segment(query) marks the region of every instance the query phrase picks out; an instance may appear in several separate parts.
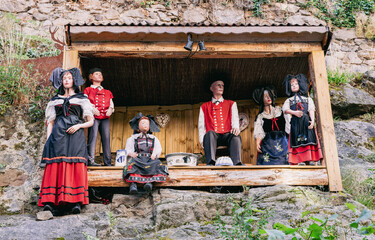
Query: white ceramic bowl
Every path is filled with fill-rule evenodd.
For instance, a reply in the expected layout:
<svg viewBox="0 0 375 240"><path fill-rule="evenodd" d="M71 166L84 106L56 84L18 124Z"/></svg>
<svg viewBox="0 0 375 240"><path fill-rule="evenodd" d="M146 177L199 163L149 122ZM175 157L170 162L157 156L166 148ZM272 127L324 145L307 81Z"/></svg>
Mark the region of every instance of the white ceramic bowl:
<svg viewBox="0 0 375 240"><path fill-rule="evenodd" d="M190 153L185 153L182 152L178 153L174 153L168 154L164 157L166 157L167 165L170 166L196 166L198 157L197 155Z"/></svg>

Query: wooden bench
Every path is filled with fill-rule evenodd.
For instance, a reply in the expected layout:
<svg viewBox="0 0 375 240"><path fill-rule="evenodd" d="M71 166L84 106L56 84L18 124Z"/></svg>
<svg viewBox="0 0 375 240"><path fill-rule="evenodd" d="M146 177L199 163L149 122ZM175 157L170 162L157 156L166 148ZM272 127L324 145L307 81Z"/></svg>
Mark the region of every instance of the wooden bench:
<svg viewBox="0 0 375 240"><path fill-rule="evenodd" d="M162 183L156 183L155 186L166 187L201 186L240 186L244 185L259 186L283 184L292 185L328 185L328 177L326 167L322 166L292 166L288 165L282 166L265 166L248 165L244 166L225 166L221 167L207 166L185 167L169 167L169 175L166 182ZM123 167L88 167L88 181L89 187L127 187L130 185L122 179Z"/></svg>

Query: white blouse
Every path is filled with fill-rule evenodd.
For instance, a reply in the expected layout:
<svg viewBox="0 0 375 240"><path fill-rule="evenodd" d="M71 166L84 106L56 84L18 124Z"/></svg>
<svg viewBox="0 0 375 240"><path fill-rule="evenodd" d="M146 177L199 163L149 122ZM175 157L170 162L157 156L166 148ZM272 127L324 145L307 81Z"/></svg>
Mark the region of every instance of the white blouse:
<svg viewBox="0 0 375 240"><path fill-rule="evenodd" d="M127 140L125 148L128 154L131 153L135 152L134 146L135 140L136 139L142 134L140 133L139 133L131 135ZM162 151L162 148L159 140L158 139L158 138L151 134L147 134L147 138L148 138L154 139L154 146L153 153L151 154L156 154L157 159L160 155Z"/></svg>
<svg viewBox="0 0 375 240"><path fill-rule="evenodd" d="M282 112L282 110L280 106L276 106L276 107L271 106L271 109L270 114L269 114L264 111L258 115L254 125L254 138L257 139L259 138L262 139L264 138L266 134L265 133L263 129L264 120L262 119L270 119L275 118L281 116Z"/></svg>
<svg viewBox="0 0 375 240"><path fill-rule="evenodd" d="M70 104L76 104L81 106L83 113L83 118L89 117L93 118L93 107L88 98L73 98L69 100ZM57 99L52 101L48 102L45 113L46 121L47 125L56 119L56 115L55 106L58 105L65 103L63 99Z"/></svg>

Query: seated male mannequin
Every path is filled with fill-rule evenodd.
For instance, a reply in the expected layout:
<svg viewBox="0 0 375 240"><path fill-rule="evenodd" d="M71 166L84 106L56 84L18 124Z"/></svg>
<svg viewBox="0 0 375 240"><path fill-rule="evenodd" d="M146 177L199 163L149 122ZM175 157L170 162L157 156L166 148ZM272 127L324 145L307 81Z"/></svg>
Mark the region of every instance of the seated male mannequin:
<svg viewBox="0 0 375 240"><path fill-rule="evenodd" d="M215 165L216 159L216 152L217 146L228 146L231 160L232 158L233 165L242 165L241 160L241 138L240 136L238 111L236 102L229 100L225 100L223 99L225 77L216 77L211 81L210 90L213 95L212 100L201 105L200 109L198 125L199 133L199 142L204 150L207 163L207 165Z"/></svg>

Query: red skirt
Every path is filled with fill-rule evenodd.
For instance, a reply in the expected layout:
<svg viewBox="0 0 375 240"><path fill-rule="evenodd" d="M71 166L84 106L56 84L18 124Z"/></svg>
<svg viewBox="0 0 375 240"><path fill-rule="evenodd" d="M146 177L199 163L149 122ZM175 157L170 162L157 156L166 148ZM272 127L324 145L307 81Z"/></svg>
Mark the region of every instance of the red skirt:
<svg viewBox="0 0 375 240"><path fill-rule="evenodd" d="M323 159L323 156L318 137L317 140L317 145L311 145L303 146L296 148L291 148L289 143L289 152L288 159L289 157L289 162L291 165L295 165L302 162L311 161L318 161ZM290 135L289 137L289 141L290 143Z"/></svg>
<svg viewBox="0 0 375 240"><path fill-rule="evenodd" d="M58 163L47 164L44 173L40 193L38 206L43 206L47 203L53 203L54 205L58 205L66 203L80 203L81 205L85 205L89 204L88 190L87 167L84 163L74 163L60 162Z"/></svg>

